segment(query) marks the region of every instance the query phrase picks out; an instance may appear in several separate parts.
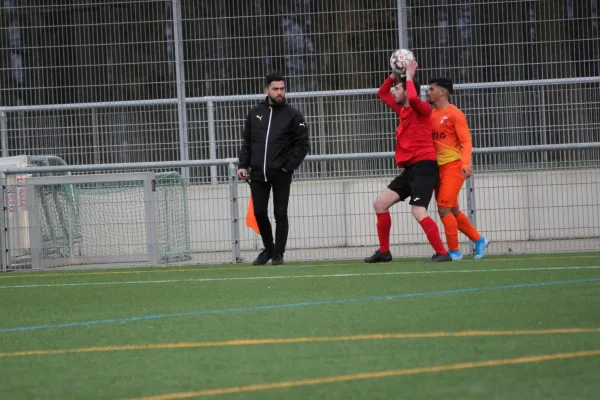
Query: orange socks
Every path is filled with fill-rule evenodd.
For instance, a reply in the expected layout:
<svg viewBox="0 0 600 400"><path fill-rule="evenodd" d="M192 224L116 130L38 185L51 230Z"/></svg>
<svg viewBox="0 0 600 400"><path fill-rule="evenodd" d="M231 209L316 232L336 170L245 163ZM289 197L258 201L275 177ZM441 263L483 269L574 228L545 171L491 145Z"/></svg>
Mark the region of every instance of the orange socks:
<svg viewBox="0 0 600 400"><path fill-rule="evenodd" d="M453 214L449 214L441 219L444 227L447 244L450 251L455 251L459 250L458 232L459 228L458 222Z"/></svg>
<svg viewBox="0 0 600 400"><path fill-rule="evenodd" d="M472 241L475 242L481 238L480 234L471 223L466 215L461 211L460 214L455 218L458 224L458 229L464 234Z"/></svg>

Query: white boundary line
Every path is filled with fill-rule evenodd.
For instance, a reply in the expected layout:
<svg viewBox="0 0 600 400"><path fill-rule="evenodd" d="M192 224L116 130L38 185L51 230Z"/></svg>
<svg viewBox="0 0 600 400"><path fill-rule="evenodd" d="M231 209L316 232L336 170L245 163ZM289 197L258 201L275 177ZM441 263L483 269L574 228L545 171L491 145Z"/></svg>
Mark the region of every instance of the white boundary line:
<svg viewBox="0 0 600 400"><path fill-rule="evenodd" d="M92 282L51 284L12 285L0 286L0 289L32 288L53 287L94 286L126 285L129 284L159 284L168 283L201 282L238 281L261 280L296 279L311 278L332 278L355 277L402 275L448 274L459 273L503 272L534 271L571 270L600 269L600 266L577 266L575 267L552 267L530 268L494 269L443 270L417 271L378 272L366 273L319 274L303 275L280 275L276 276L244 277L208 278L178 279L135 281Z"/></svg>

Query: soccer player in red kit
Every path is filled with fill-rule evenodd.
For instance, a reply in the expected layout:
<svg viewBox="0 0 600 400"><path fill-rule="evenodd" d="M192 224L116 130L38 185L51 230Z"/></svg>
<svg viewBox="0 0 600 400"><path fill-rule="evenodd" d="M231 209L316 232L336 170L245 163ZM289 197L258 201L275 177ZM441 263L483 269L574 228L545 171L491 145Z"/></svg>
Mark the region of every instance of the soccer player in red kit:
<svg viewBox="0 0 600 400"><path fill-rule="evenodd" d="M432 218L428 216L427 209L439 178L439 170L432 135L431 108L428 103L420 99L417 90L419 86L414 77L418 64L412 59L408 64L405 77L399 78L394 72L385 80L378 92L378 97L400 116L400 120L396 132L395 162L405 170L392 180L388 186L379 194L374 203L377 220L377 228L380 246L373 255L364 259L366 263L388 262L393 259L389 248L390 244L391 218L389 210L393 205L409 197L413 215L424 231L435 253L429 262L453 261L443 244L438 226ZM390 92L393 86L395 90Z"/></svg>

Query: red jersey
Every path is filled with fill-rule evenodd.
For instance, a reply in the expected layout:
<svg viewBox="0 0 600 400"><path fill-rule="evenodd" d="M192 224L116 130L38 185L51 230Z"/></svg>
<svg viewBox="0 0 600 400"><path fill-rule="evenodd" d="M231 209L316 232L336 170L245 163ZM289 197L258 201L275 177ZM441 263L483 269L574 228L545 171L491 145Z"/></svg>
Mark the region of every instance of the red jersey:
<svg viewBox="0 0 600 400"><path fill-rule="evenodd" d="M377 94L382 101L398 114L400 118L396 133L395 161L398 166L403 168L424 160L437 161L436 153L432 136L432 120L431 118L432 110L429 104L419 98L418 94L413 81L406 81L406 90L410 106L406 107L396 103L393 95L390 91L395 83L389 76L383 83Z"/></svg>

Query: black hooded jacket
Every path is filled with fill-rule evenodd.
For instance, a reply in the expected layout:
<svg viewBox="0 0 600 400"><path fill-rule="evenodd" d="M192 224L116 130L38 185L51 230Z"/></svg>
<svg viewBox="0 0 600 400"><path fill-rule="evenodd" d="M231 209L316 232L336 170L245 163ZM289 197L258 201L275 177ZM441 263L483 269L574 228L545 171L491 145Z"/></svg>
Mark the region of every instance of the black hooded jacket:
<svg viewBox="0 0 600 400"><path fill-rule="evenodd" d="M278 104L270 104L267 98L251 109L247 116L242 137L242 143L239 153L239 168L250 169L249 175L251 180L264 181L270 181L277 172L283 169L291 173L298 168L310 150L309 138L307 125L303 116L298 110L286 103Z"/></svg>

